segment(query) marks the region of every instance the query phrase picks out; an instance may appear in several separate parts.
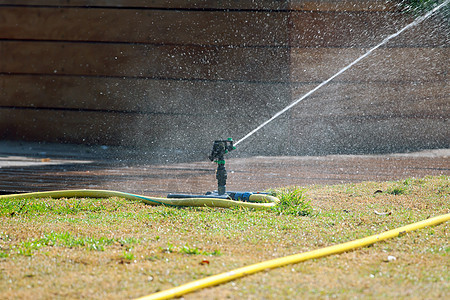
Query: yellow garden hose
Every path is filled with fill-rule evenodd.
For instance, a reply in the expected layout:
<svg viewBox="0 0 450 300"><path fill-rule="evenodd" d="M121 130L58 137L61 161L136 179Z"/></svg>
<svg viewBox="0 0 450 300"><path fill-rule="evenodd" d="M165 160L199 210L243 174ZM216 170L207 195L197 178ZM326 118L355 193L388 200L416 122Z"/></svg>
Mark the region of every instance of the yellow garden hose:
<svg viewBox="0 0 450 300"><path fill-rule="evenodd" d="M179 297L188 293L204 288L213 286L265 270L284 266L305 261L311 259L319 258L348 251L373 244L380 241L403 235L408 232L430 226L436 225L450 220L450 214L446 214L415 223L364 238L336 245L294 255L288 256L259 263L237 269L191 282L180 286L136 299L136 300L165 299L170 299L175 297Z"/></svg>
<svg viewBox="0 0 450 300"><path fill-rule="evenodd" d="M256 208L269 208L274 206L279 202L278 198L265 194L254 194L250 195L249 200L251 202L245 202L228 199L210 198L170 198L152 197L127 193L115 191L103 190L94 190L82 189L80 190L64 190L41 192L28 193L5 195L0 195L0 199L22 199L43 198L47 197L56 198L85 197L99 198L118 197L133 200L138 200L151 205L183 206L212 207L216 207L229 208L233 207Z"/></svg>

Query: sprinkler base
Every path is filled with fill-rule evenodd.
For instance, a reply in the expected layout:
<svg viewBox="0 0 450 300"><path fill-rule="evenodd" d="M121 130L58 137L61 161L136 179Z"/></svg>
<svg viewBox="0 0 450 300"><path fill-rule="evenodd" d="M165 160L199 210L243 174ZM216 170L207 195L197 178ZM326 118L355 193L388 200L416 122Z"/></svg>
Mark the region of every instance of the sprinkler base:
<svg viewBox="0 0 450 300"><path fill-rule="evenodd" d="M255 194L259 194L266 195L269 193L251 192L244 192L228 191L224 194L219 195L217 191L213 191L215 192L208 192L203 195L178 194L169 194L168 193L167 198L209 198L226 199L245 202L250 202L250 196Z"/></svg>

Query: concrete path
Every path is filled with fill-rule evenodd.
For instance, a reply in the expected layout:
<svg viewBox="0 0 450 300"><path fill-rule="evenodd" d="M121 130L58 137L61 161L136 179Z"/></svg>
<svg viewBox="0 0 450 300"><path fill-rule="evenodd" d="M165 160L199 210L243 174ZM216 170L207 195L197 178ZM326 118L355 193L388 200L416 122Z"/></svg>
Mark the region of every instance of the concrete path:
<svg viewBox="0 0 450 300"><path fill-rule="evenodd" d="M133 159L125 161L104 158L115 154L106 147L97 147L97 151L88 151L88 147L83 146L63 145L59 146L22 143L0 142L0 193L7 193L41 191L61 189L109 189L149 195L163 196L171 192L200 194L216 189L215 164L207 160L187 163L147 163ZM258 191L284 186L295 185L302 186L314 184L336 184L350 182L396 180L411 177L421 177L429 175L450 175L450 149L439 149L412 153L381 155L340 155L289 157L256 157L227 159L226 164L228 175L227 190Z"/></svg>

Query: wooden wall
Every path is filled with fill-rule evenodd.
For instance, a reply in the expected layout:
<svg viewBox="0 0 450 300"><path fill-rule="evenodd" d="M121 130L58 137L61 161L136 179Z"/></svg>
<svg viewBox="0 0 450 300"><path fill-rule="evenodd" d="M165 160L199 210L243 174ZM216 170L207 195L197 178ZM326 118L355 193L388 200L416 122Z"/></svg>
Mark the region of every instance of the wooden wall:
<svg viewBox="0 0 450 300"><path fill-rule="evenodd" d="M232 1L56 0L0 1L0 137L6 139L116 145L168 151L189 150L199 153L207 152L213 139L231 137L238 139L296 98L328 77L372 46L410 20L386 5L384 1ZM442 28L434 29L441 21L435 17L425 26L399 38L261 131L242 146L242 150L252 154L312 154L391 151L428 147L448 147L448 96L448 36Z"/></svg>
<svg viewBox="0 0 450 300"><path fill-rule="evenodd" d="M262 119L289 102L289 58L287 28L287 11L275 1L262 1L257 6L250 1L137 1L0 1L0 48L2 58L0 76L2 88L0 118L0 126L3 138L59 142L94 143L172 149L187 149L210 148L213 139L242 136L253 123L257 112Z"/></svg>

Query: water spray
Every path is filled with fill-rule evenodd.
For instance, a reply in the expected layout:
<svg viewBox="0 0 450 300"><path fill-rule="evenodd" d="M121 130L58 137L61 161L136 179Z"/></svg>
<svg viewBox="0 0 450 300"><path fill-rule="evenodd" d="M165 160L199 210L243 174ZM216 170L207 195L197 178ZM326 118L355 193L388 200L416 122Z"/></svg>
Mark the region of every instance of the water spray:
<svg viewBox="0 0 450 300"><path fill-rule="evenodd" d="M231 207L238 206L242 207L263 208L274 207L280 200L265 193L241 192L234 192L226 191L227 171L226 173L224 155L231 151L236 149L236 146L287 111L309 96L360 61L365 58L378 48L408 29L419 24L431 16L435 12L449 4L450 0L446 0L434 8L424 15L418 18L395 33L390 35L384 39L378 44L320 84L278 112L235 143L231 139L214 141L212 150L209 159L217 163L216 178L218 182L218 187L217 191L209 192L203 195L170 194L165 198L152 197L112 191L96 190L80 190L58 191L31 193L1 196L0 198L17 199L44 197L82 197L109 197L118 196L130 199L138 199L148 204L157 205L184 206L198 206Z"/></svg>
<svg viewBox="0 0 450 300"><path fill-rule="evenodd" d="M308 92L278 112L269 119L264 122L235 143L234 144L231 138L224 140L218 140L214 141L212 151L208 158L212 161L216 161L217 165L216 178L218 182L218 190L213 192L208 192L204 195L169 194L167 198L212 198L229 199L243 201L249 201L252 192L227 192L226 187L227 173L225 167L225 162L224 155L229 152L236 149L236 146L284 113L327 84L353 66L368 56L377 49L402 33L408 29L419 24L431 16L432 14L448 4L450 0L446 0L424 15L416 19L401 29L385 38L378 44L349 64Z"/></svg>
<svg viewBox="0 0 450 300"><path fill-rule="evenodd" d="M445 6L449 4L450 0L446 0L446 1L437 6L424 15L416 19L395 33L390 35L378 44L349 64L308 92L278 112L269 119L264 122L246 135L235 143L236 146L243 141L277 118L284 113L324 86L337 77L356 64L368 56L374 51L380 47L385 44L390 40L396 37L406 30L419 24L430 17L432 14Z"/></svg>

